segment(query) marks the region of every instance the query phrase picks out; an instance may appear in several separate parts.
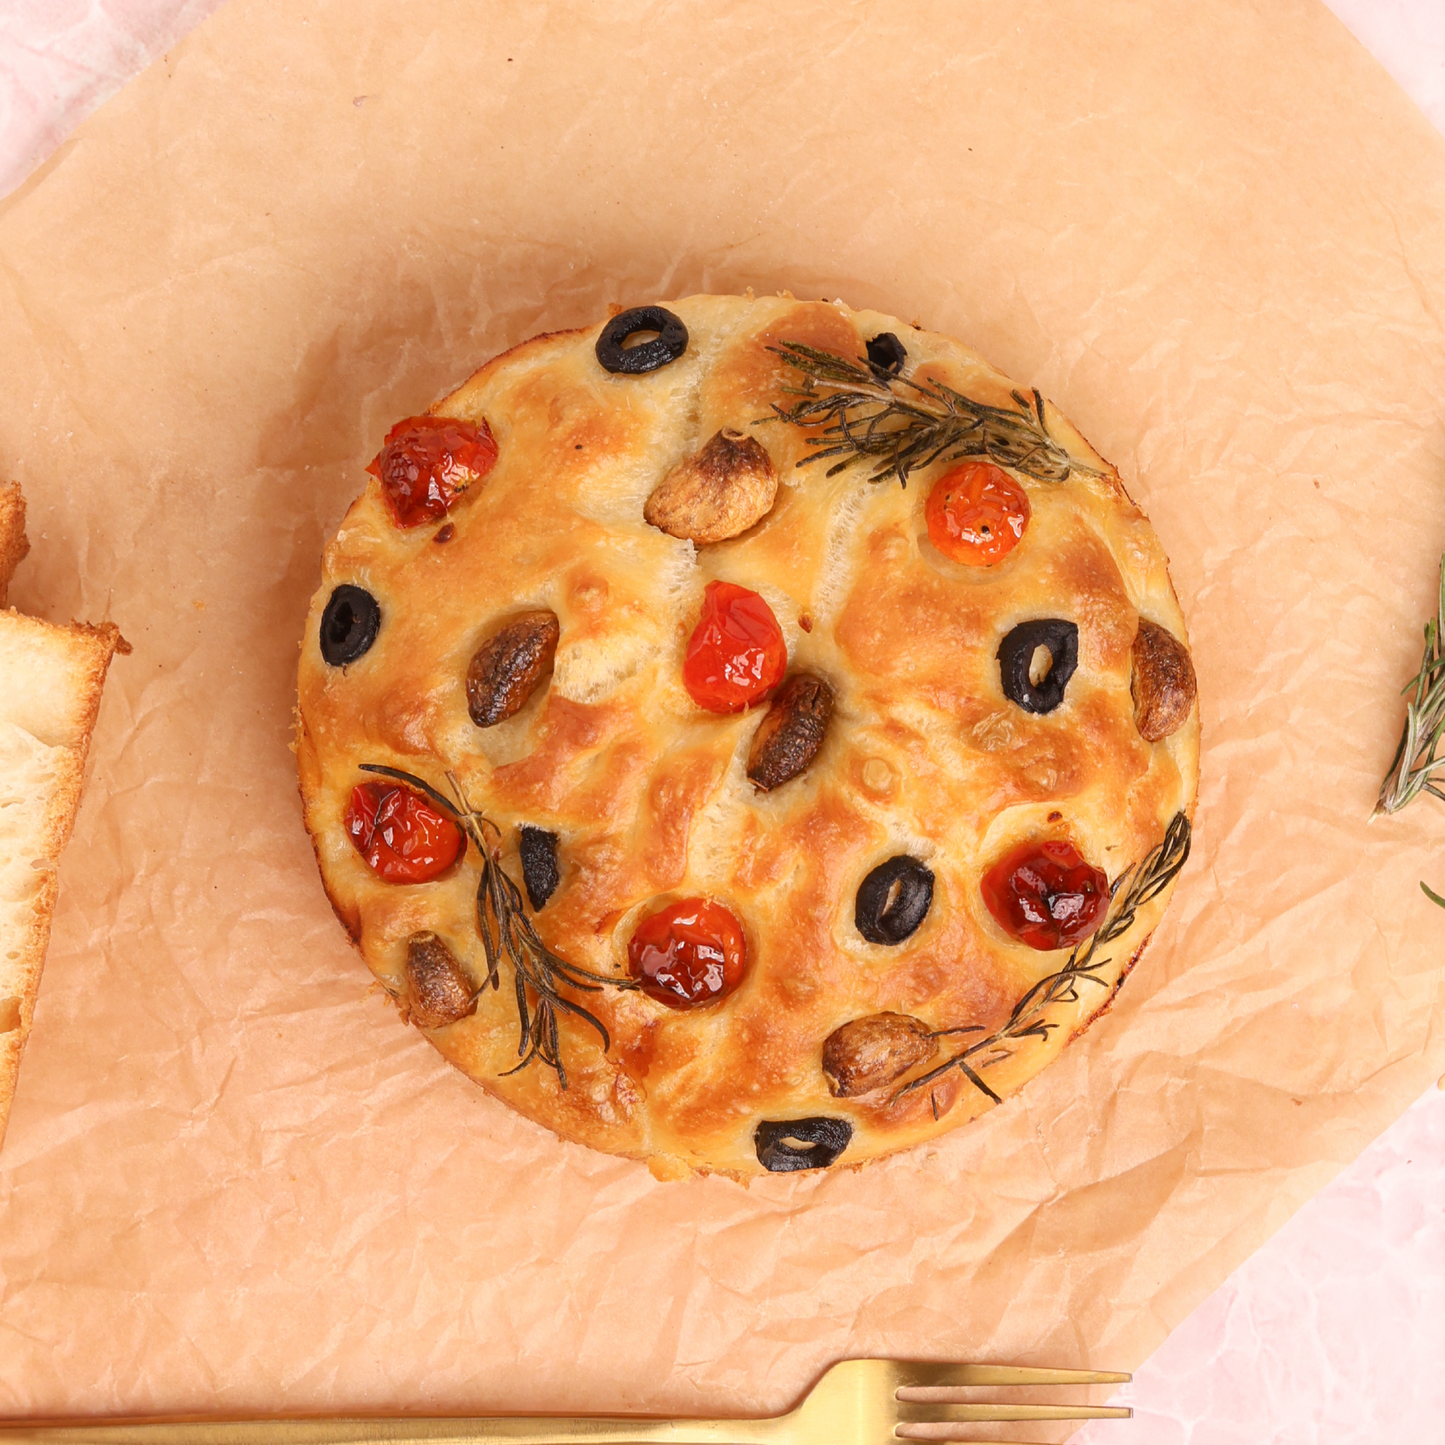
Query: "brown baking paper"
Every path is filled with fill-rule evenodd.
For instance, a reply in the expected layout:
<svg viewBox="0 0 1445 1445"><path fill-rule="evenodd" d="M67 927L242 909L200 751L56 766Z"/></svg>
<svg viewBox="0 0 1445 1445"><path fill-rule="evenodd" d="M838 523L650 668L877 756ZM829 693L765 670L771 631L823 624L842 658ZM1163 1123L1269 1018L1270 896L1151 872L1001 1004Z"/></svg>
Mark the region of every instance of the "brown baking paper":
<svg viewBox="0 0 1445 1445"><path fill-rule="evenodd" d="M1416 881L1445 885L1445 819L1431 800L1392 821L1366 822L1393 748L1445 537L1445 143L1319 4L1229 0L996 3L682 5L234 1L78 132L0 214L0 466L26 488L34 546L14 598L50 618L115 619L136 650L112 670L38 1010L0 1168L0 1412L634 1410L744 1413L782 1408L833 1358L869 1354L1129 1367L1445 1069L1440 984L1445 922ZM560 1143L454 1074L374 990L327 906L300 818L290 738L298 639L321 553L390 421L423 408L491 354L535 332L596 321L608 305L751 287L876 307L959 337L1055 401L1123 472L1170 552L1201 679L1205 747L1195 852L1159 936L1111 1014L1018 1096L968 1129L858 1173L661 1184L640 1165Z"/></svg>

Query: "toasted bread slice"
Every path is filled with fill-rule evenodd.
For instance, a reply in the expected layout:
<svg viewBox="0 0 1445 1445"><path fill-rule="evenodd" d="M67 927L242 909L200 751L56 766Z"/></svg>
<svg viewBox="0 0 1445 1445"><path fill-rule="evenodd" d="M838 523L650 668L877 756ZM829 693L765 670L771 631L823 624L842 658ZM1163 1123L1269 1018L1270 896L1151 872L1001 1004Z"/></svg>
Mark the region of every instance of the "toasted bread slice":
<svg viewBox="0 0 1445 1445"><path fill-rule="evenodd" d="M129 650L114 624L58 626L11 611L0 611L0 1145L3 1140L21 1056L30 1027L56 899L58 859L71 833L81 793L86 756L107 669L116 650ZM0 596L14 565L27 551L23 529L24 505L17 487L0 488Z"/></svg>
<svg viewBox="0 0 1445 1445"><path fill-rule="evenodd" d="M0 608L6 605L9 582L17 565L28 554L29 544L24 529L26 509L21 489L17 483L12 482L0 486Z"/></svg>

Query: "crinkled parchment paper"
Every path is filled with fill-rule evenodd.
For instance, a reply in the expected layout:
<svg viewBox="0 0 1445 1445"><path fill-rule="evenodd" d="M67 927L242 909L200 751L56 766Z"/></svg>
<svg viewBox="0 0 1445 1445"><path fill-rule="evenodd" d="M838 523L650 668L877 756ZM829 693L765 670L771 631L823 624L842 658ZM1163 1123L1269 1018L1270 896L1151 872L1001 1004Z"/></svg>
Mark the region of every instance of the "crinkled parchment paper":
<svg viewBox="0 0 1445 1445"><path fill-rule="evenodd" d="M1445 928L1416 881L1445 882L1439 813L1365 822L1392 748L1445 533L1445 144L1324 9L1306 0L1189 0L722 5L236 0L93 119L0 212L0 469L25 485L36 547L15 588L22 608L117 621L136 650L113 671L0 1174L0 1413L555 1408L755 1412L783 1407L834 1357L869 1353L1129 1366L1445 1068L1439 987ZM1110 1015L1017 1098L943 1143L855 1173L659 1185L643 1167L558 1143L455 1076L374 992L326 905L301 822L289 739L297 640L320 556L385 429L527 334L596 320L608 305L751 287L877 307L966 339L1011 375L1040 386L1122 470L1170 552L1201 675L1206 750L1195 853L1161 933Z"/></svg>

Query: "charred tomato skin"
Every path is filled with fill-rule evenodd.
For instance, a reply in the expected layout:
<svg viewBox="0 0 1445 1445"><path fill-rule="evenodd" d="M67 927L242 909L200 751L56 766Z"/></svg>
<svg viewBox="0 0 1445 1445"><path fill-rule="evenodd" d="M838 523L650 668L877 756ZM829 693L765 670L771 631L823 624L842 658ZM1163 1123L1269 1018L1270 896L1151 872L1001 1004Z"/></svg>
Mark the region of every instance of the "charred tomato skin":
<svg viewBox="0 0 1445 1445"><path fill-rule="evenodd" d="M980 884L984 899L993 918L1011 938L1042 951L1072 947L1092 934L1102 921L1111 895L1107 875L1087 862L1067 840L1029 840L1014 847L985 872Z"/></svg>
<svg viewBox="0 0 1445 1445"><path fill-rule="evenodd" d="M385 881L404 884L426 882L442 874L464 850L464 837L459 826L419 793L401 784L369 782L355 785L344 819L346 835L374 872Z"/></svg>
<svg viewBox="0 0 1445 1445"><path fill-rule="evenodd" d="M689 898L670 904L640 921L629 943L629 971L644 993L673 1009L689 1009L716 1002L731 993L743 980L747 962L745 937L738 919L723 905L704 898Z"/></svg>
<svg viewBox="0 0 1445 1445"><path fill-rule="evenodd" d="M1006 558L1022 538L1031 520L1031 508L1025 489L999 467L987 462L969 462L948 472L934 484L924 508L929 539L940 554L970 567L988 567Z"/></svg>
<svg viewBox="0 0 1445 1445"><path fill-rule="evenodd" d="M740 712L760 701L783 680L787 664L787 649L781 628L767 602L755 591L728 582L715 580L706 585L700 619L688 642L683 667L683 682L691 698L705 710L718 713Z"/></svg>
<svg viewBox="0 0 1445 1445"><path fill-rule="evenodd" d="M379 480L384 500L396 526L407 529L444 517L461 494L491 471L499 450L485 419L479 424L451 418L428 415L409 417L395 424L388 433L378 454L365 469Z"/></svg>

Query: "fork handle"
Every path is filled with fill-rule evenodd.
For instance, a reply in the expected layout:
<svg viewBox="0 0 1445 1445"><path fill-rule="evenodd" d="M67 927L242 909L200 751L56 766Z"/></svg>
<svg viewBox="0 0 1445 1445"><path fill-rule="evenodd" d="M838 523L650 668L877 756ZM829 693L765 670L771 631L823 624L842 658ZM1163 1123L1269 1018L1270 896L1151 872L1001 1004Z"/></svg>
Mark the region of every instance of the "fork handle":
<svg viewBox="0 0 1445 1445"><path fill-rule="evenodd" d="M404 1418L222 1421L162 1419L75 1423L0 1423L0 1445L478 1445L503 1440L515 1445L782 1445L781 1419L719 1420L537 1415L514 1417Z"/></svg>

